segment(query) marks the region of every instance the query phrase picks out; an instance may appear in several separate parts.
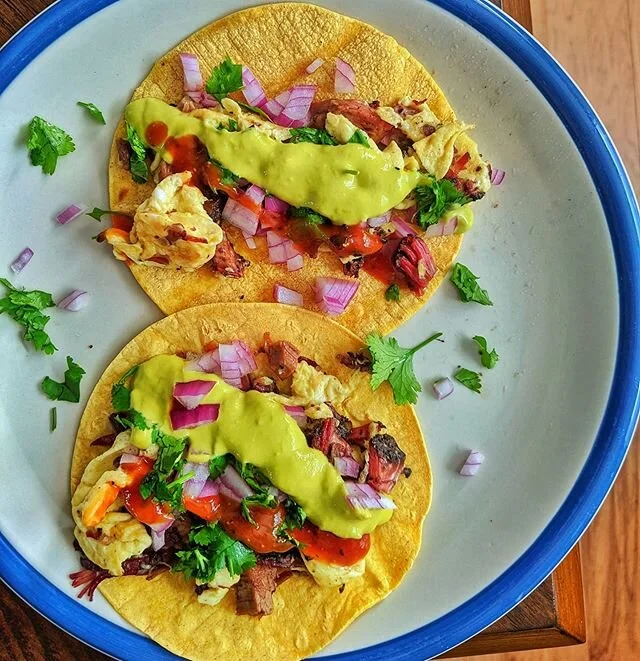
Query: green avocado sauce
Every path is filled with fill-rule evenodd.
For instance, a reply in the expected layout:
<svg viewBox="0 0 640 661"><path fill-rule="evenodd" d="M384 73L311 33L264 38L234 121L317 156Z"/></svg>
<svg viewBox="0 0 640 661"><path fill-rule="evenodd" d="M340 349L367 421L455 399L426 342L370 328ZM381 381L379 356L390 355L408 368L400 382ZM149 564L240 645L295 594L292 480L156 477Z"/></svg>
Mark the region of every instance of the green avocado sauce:
<svg viewBox="0 0 640 661"><path fill-rule="evenodd" d="M292 417L286 414L281 404L255 391L244 392L228 385L216 375L186 370L187 361L175 356L163 355L152 358L139 366L134 378L130 404L164 432L181 438L189 437L188 460L203 463L215 456L231 453L241 462L256 465L273 484L296 501L305 511L310 521L322 529L344 538L360 538L391 518L392 510L368 510L352 507L347 503L345 483L337 471L320 451L308 447L305 436ZM201 403L220 403L219 417L216 421L196 428L174 431L171 427L169 415L174 384L191 380L211 380L217 383ZM151 445L151 432L133 429L131 439L133 444L143 450Z"/></svg>
<svg viewBox="0 0 640 661"><path fill-rule="evenodd" d="M448 222L451 218L456 217L458 218L458 223L456 227L455 234L461 234L466 232L472 227L474 220L474 214L469 204L463 206L459 206L452 209L444 214L438 222L444 223Z"/></svg>
<svg viewBox="0 0 640 661"><path fill-rule="evenodd" d="M355 225L371 217L380 215L401 202L417 184L420 175L416 172L396 169L382 152L357 144L331 146L308 143L282 143L253 128L237 132L231 132L219 129L217 121L193 117L158 99L144 98L129 103L125 110L125 118L146 144L146 128L155 121L167 124L169 136L174 138L195 134L206 147L210 157L234 173L294 206L311 208L331 220L334 224ZM169 161L171 157L160 148L161 157Z"/></svg>

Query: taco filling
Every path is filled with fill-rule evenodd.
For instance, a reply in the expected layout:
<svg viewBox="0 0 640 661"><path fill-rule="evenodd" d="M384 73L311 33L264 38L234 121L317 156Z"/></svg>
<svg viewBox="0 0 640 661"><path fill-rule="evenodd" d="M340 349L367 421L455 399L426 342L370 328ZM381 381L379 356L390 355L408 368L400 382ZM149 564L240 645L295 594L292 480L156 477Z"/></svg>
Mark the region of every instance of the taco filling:
<svg viewBox="0 0 640 661"><path fill-rule="evenodd" d="M101 580L130 575L153 577L164 570L185 575L201 604L216 605L232 590L237 614L260 616L269 614L273 607L272 596L278 585L296 572L309 574L320 587L338 587L364 574L373 530L389 521L396 506L390 496L398 480L410 477L403 450L380 422L353 420L344 415L343 401L350 396L350 388L301 355L293 343L268 337L255 353L242 339L212 347L202 355L158 355L130 369L112 386L112 433L93 442L110 447L87 464L71 503L82 570L71 575L74 585L91 598Z"/></svg>
<svg viewBox="0 0 640 661"><path fill-rule="evenodd" d="M320 252L334 255L347 280L316 281L317 303L328 314L341 314L355 294L361 269L388 285L394 285L420 297L438 270L428 239L466 232L474 222L470 203L483 197L491 184L491 169L465 131L474 128L455 119L440 120L425 100L405 97L388 106L376 101L341 98L315 100L316 85L298 83L271 100L248 68L227 59L215 68L205 91L196 56L182 53L186 95L176 106L146 95L129 103L124 112L127 139L119 138L119 158L137 183L153 180L157 187L127 222L102 233L100 238L109 241L118 260L175 270L211 269L222 277L242 278L249 261L238 253L228 234L229 230L252 251L261 242L266 243L268 261L292 272L304 268L305 259L316 258ZM336 91L346 91L355 72L340 59L337 71L346 81L336 79Z"/></svg>

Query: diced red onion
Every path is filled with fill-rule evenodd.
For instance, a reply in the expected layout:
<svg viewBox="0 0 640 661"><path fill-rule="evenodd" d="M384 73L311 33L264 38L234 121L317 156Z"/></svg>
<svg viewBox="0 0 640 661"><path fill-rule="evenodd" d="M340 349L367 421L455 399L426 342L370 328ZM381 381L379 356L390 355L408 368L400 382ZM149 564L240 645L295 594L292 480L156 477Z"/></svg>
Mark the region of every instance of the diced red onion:
<svg viewBox="0 0 640 661"><path fill-rule="evenodd" d="M295 249L291 240L281 236L277 233L272 231L267 231L267 241L269 262L273 264L281 264L294 257L299 254Z"/></svg>
<svg viewBox="0 0 640 661"><path fill-rule="evenodd" d="M255 494L251 488L236 470L230 463L225 469L218 479L220 484L220 493L225 496L237 501L240 501L244 498Z"/></svg>
<svg viewBox="0 0 640 661"><path fill-rule="evenodd" d="M297 306L303 306L303 296L298 292L277 283L274 286L274 297L275 301L280 303Z"/></svg>
<svg viewBox="0 0 640 661"><path fill-rule="evenodd" d="M449 236L455 234L458 224L458 217L454 216L448 220L439 222L428 227L425 233L428 236Z"/></svg>
<svg viewBox="0 0 640 661"><path fill-rule="evenodd" d="M321 58L317 58L306 68L306 72L310 74L314 73L314 72L324 64L324 60Z"/></svg>
<svg viewBox="0 0 640 661"><path fill-rule="evenodd" d="M34 255L34 253L29 247L25 247L15 260L11 263L10 268L14 273L18 273L22 271L26 265L27 265Z"/></svg>
<svg viewBox="0 0 640 661"><path fill-rule="evenodd" d="M347 493L347 500L350 505L355 508L372 509L395 509L396 505L391 499L377 492L374 488L367 484L362 484L355 482L345 481Z"/></svg>
<svg viewBox="0 0 640 661"><path fill-rule="evenodd" d="M203 354L188 363L187 369L191 371L197 371L216 374L220 375L220 358L218 349L216 349Z"/></svg>
<svg viewBox="0 0 640 661"><path fill-rule="evenodd" d="M70 311L78 311L86 307L90 299L90 294L84 291L78 290L74 290L69 294L57 303L57 307Z"/></svg>
<svg viewBox="0 0 640 661"><path fill-rule="evenodd" d="M485 457L482 453L476 450L471 450L459 472L460 476L475 476L484 461Z"/></svg>
<svg viewBox="0 0 640 661"><path fill-rule="evenodd" d="M120 458L119 464L122 465L137 463L141 460L138 455L131 453L123 453Z"/></svg>
<svg viewBox="0 0 640 661"><path fill-rule="evenodd" d="M332 316L342 314L357 292L359 285L358 280L346 280L328 277L317 277L315 283L316 301L324 312Z"/></svg>
<svg viewBox="0 0 640 661"><path fill-rule="evenodd" d="M226 383L237 388L242 388L242 379L243 373L240 366L240 363L236 347L231 344L221 344L218 348L220 356L221 372L221 376Z"/></svg>
<svg viewBox="0 0 640 661"><path fill-rule="evenodd" d="M301 406L285 405L284 408L287 414L294 418L298 425L306 424L306 418L307 418L304 407Z"/></svg>
<svg viewBox="0 0 640 661"><path fill-rule="evenodd" d="M376 228L388 223L391 217L391 213L392 212L388 211L381 215L375 217L369 218L366 222L367 225L372 228Z"/></svg>
<svg viewBox="0 0 640 661"><path fill-rule="evenodd" d="M175 520L173 516L171 516L166 519L158 523L149 524L149 527L154 531L159 533L164 532L172 526Z"/></svg>
<svg viewBox="0 0 640 661"><path fill-rule="evenodd" d="M181 61L183 71L184 87L184 92L198 92L202 90L204 85L202 76L198 60L194 54L188 53L181 53L179 57Z"/></svg>
<svg viewBox="0 0 640 661"><path fill-rule="evenodd" d="M203 487L198 496L198 498L204 498L216 495L220 492L220 485L218 480L215 481L207 478Z"/></svg>
<svg viewBox="0 0 640 661"><path fill-rule="evenodd" d="M243 237L248 248L252 250L255 250L257 246L255 240L253 236L242 231Z"/></svg>
<svg viewBox="0 0 640 661"><path fill-rule="evenodd" d="M264 91L260 83L256 78L248 67L243 66L242 71L242 78L244 86L243 90L243 94L248 104L253 106L260 107L266 103L267 99Z"/></svg>
<svg viewBox="0 0 640 661"><path fill-rule="evenodd" d="M221 104L211 95L204 91L197 91L195 92L187 92L186 94L196 103L200 106L204 108L209 108L216 107Z"/></svg>
<svg viewBox="0 0 640 661"><path fill-rule="evenodd" d="M490 181L493 185L497 186L502 183L506 175L506 171L496 168L492 168L491 172Z"/></svg>
<svg viewBox="0 0 640 661"><path fill-rule="evenodd" d="M266 488L266 491L275 497L279 502L283 502L287 499L287 495L276 487L272 485Z"/></svg>
<svg viewBox="0 0 640 661"><path fill-rule="evenodd" d="M309 110L317 89L316 85L297 85L291 88L289 97L281 113L273 120L277 123L282 126L298 128L304 126L308 121L308 116Z"/></svg>
<svg viewBox="0 0 640 661"><path fill-rule="evenodd" d="M222 218L242 231L249 235L254 236L258 230L259 222L258 216L252 211L229 197L222 212Z"/></svg>
<svg viewBox="0 0 640 661"><path fill-rule="evenodd" d="M340 474L341 476L348 477L357 478L360 471L360 464L352 457L333 457L333 464Z"/></svg>
<svg viewBox="0 0 640 661"><path fill-rule="evenodd" d="M301 269L304 265L304 257L300 254L288 259L286 263L287 263L287 267L290 272L293 272Z"/></svg>
<svg viewBox="0 0 640 661"><path fill-rule="evenodd" d="M245 375L250 373L257 369L257 365L253 351L248 346L246 343L240 340L234 340L232 344L236 351L237 358L242 375Z"/></svg>
<svg viewBox="0 0 640 661"><path fill-rule="evenodd" d="M244 194L256 204L261 206L265 197L265 191L261 187L252 184L245 192Z"/></svg>
<svg viewBox="0 0 640 661"><path fill-rule="evenodd" d="M198 498L209 476L209 468L208 463L204 463L186 462L183 467L181 474L186 475L193 472L195 475L184 483L183 488L183 493L186 498Z"/></svg>
<svg viewBox="0 0 640 661"><path fill-rule="evenodd" d="M266 102L262 109L275 121L279 117L288 101L290 94L290 90L285 90L273 99Z"/></svg>
<svg viewBox="0 0 640 661"><path fill-rule="evenodd" d="M158 551L162 549L165 545L165 531L157 532L153 529L151 531L152 547L153 551Z"/></svg>
<svg viewBox="0 0 640 661"><path fill-rule="evenodd" d="M396 215L392 215L392 222L395 228L396 233L401 237L409 236L417 234L412 226L404 220Z"/></svg>
<svg viewBox="0 0 640 661"><path fill-rule="evenodd" d="M173 430L189 429L214 422L218 419L220 404L202 404L191 410L180 408L173 409L170 413L170 419Z"/></svg>
<svg viewBox="0 0 640 661"><path fill-rule="evenodd" d="M355 91L355 71L348 63L338 57L336 60L336 66L334 84L335 93L350 93Z"/></svg>
<svg viewBox="0 0 640 661"><path fill-rule="evenodd" d="M186 410L192 410L196 408L202 400L212 389L215 385L215 381L197 380L186 382L179 382L174 385L173 396Z"/></svg>
<svg viewBox="0 0 640 661"><path fill-rule="evenodd" d="M56 219L59 224L63 225L69 223L83 214L89 209L85 206L72 204L64 209L64 210L57 214Z"/></svg>
<svg viewBox="0 0 640 661"><path fill-rule="evenodd" d="M287 212L289 208L289 204L280 199L276 197L271 195L267 195L264 201L264 206L266 210L271 212L283 214Z"/></svg>
<svg viewBox="0 0 640 661"><path fill-rule="evenodd" d="M438 400L442 400L452 394L454 390L454 385L450 378L444 378L433 383L433 390Z"/></svg>

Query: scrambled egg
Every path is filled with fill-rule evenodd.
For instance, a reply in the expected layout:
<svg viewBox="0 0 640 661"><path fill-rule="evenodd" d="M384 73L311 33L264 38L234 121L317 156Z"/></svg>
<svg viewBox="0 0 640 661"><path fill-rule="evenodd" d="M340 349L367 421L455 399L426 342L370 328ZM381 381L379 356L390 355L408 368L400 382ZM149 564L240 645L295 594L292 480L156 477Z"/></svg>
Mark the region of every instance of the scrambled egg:
<svg viewBox="0 0 640 661"><path fill-rule="evenodd" d="M118 237L108 239L116 258L153 266L191 270L198 269L214 257L217 245L223 240L223 231L208 215L203 205L206 199L199 189L190 185L191 172L172 174L158 184L149 198L140 205L136 211L128 242Z"/></svg>
<svg viewBox="0 0 640 661"><path fill-rule="evenodd" d="M208 589L197 596L198 602L208 605L217 605L224 597L232 586L239 582L241 576L237 575L231 576L226 567L217 572L212 581L207 584ZM203 583L196 578L196 584L200 585Z"/></svg>
<svg viewBox="0 0 640 661"><path fill-rule="evenodd" d="M425 137L424 127L427 126L435 128L440 125L440 121L430 108L426 102L417 105L418 112L404 117L393 108L386 106L382 106L377 109L377 113L380 118L402 131L415 143ZM413 105L413 101L409 98L403 98L400 102L401 106L408 107Z"/></svg>
<svg viewBox="0 0 640 661"><path fill-rule="evenodd" d="M323 587L337 587L342 585L348 581L358 578L364 574L365 568L365 558L362 559L354 565L346 566L322 563L318 561L305 557L303 552L302 557L307 569L317 584Z"/></svg>
<svg viewBox="0 0 640 661"><path fill-rule="evenodd" d="M413 148L423 167L430 174L434 175L437 180L444 177L451 166L454 156L454 149L456 140L461 133L473 127L456 122L451 122L441 126L432 134L414 143Z"/></svg>
<svg viewBox="0 0 640 661"><path fill-rule="evenodd" d="M335 405L343 401L349 394L349 389L336 376L324 374L304 361L300 361L293 376L292 385L292 398L301 405L307 406L329 402Z"/></svg>
<svg viewBox="0 0 640 661"><path fill-rule="evenodd" d="M350 141L357 129L357 128L349 119L342 115L328 112L326 116L325 124L325 128L330 135L340 144L346 144ZM363 131L362 133L367 137L369 147L378 151L376 143Z"/></svg>

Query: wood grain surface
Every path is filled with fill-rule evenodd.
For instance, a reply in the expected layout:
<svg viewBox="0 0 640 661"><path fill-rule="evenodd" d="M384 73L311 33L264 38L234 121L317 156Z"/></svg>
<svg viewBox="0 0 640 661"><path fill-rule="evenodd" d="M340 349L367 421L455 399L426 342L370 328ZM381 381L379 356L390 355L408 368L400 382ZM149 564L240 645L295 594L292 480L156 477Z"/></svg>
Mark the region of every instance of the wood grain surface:
<svg viewBox="0 0 640 661"><path fill-rule="evenodd" d="M620 149L636 187L640 186L640 156L637 121L640 111L640 0L610 0L604 12L602 0L532 0L529 14L527 0L503 0L503 7L527 26L532 14L535 34L560 60L581 85L606 123ZM489 655L480 657L486 661L610 661L640 659L640 608L636 594L640 585L640 452L636 443L612 493L583 542L584 569L587 601L589 644L553 650ZM37 661L41 659L61 661L107 659L63 633L38 615L0 584L0 659ZM498 635L502 641L506 631L524 631L551 621L556 617L550 598L555 591L560 620L557 624L560 630L569 623L579 638L580 611L576 610L575 583L577 555L573 556L527 600L534 605L514 611L494 625L484 636ZM48 4L50 0L0 0L0 44ZM492 648L504 650L538 643L538 639L517 641L512 638L512 646ZM563 571L574 590L558 590L558 582ZM472 659L462 648L458 648L458 658Z"/></svg>

